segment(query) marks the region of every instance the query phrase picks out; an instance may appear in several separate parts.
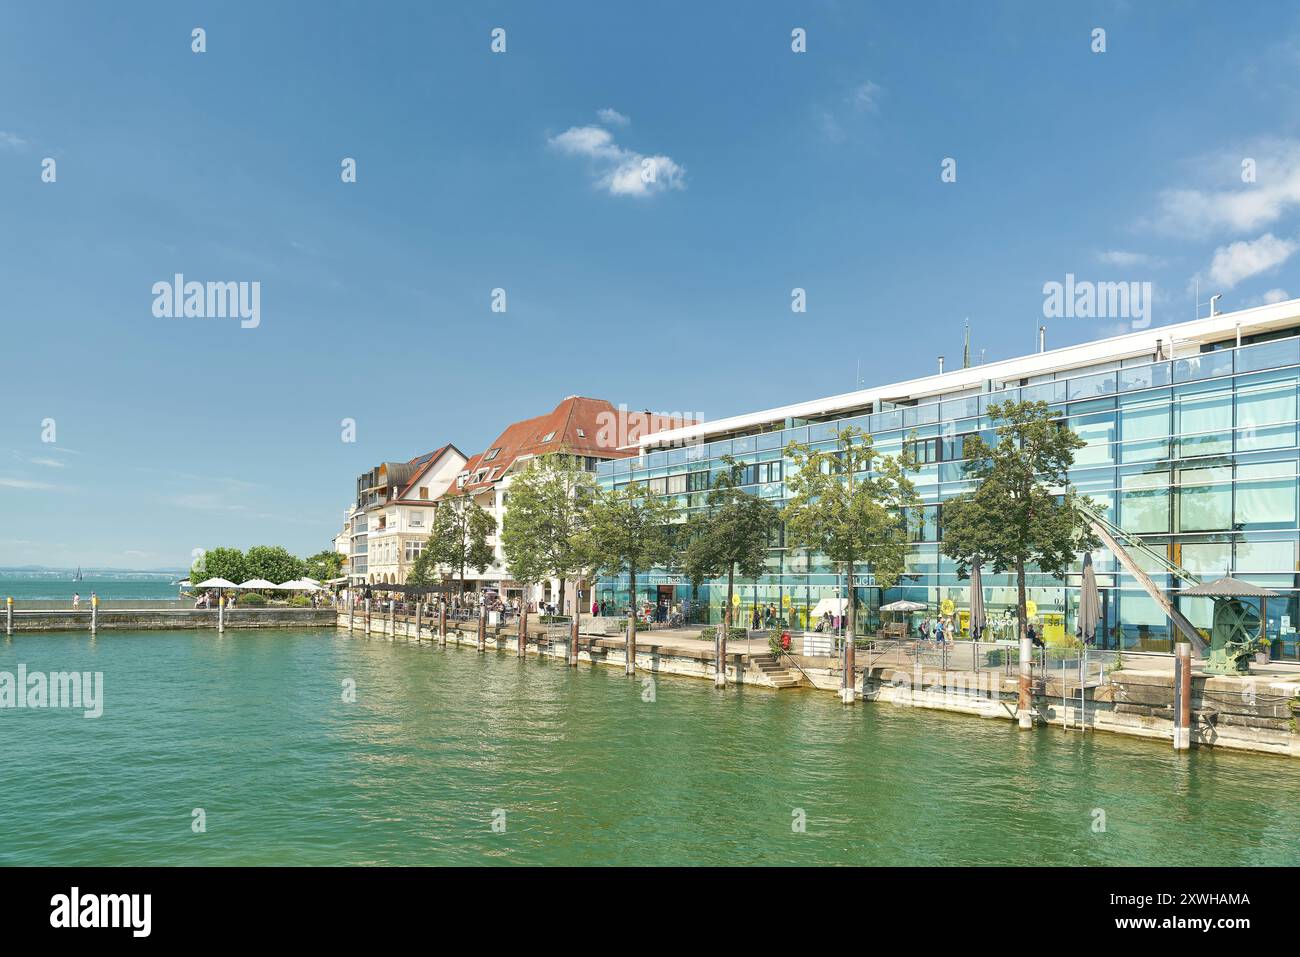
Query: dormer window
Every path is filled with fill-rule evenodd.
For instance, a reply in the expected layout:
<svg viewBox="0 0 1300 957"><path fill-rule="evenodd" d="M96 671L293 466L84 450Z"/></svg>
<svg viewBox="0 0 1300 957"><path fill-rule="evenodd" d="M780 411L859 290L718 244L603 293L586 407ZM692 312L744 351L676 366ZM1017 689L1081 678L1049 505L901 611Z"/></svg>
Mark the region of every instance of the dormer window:
<svg viewBox="0 0 1300 957"><path fill-rule="evenodd" d="M490 450L484 455L483 462L491 461L497 457L501 450L499 447Z"/></svg>
<svg viewBox="0 0 1300 957"><path fill-rule="evenodd" d="M540 441L542 443L546 443L552 441L554 438L556 433L555 431L551 431L544 436Z"/></svg>
<svg viewBox="0 0 1300 957"><path fill-rule="evenodd" d="M578 438L586 438L586 434L584 430L580 428L576 429L576 434Z"/></svg>

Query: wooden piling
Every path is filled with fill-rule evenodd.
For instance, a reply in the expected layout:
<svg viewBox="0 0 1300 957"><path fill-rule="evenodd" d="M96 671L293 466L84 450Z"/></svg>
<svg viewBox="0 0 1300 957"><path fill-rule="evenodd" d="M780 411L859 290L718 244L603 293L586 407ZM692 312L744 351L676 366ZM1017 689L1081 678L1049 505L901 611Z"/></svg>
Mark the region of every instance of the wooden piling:
<svg viewBox="0 0 1300 957"><path fill-rule="evenodd" d="M1191 643L1181 642L1176 645L1174 692L1175 725L1173 731L1173 746L1175 750L1189 750L1191 746Z"/></svg>
<svg viewBox="0 0 1300 957"><path fill-rule="evenodd" d="M421 626L423 601L416 601L416 607L415 630L415 635L417 642L421 642Z"/></svg>
<svg viewBox="0 0 1300 957"><path fill-rule="evenodd" d="M1033 722L1031 693L1032 671L1032 645L1029 637L1022 633L1019 650L1018 703L1018 728L1026 730L1032 728Z"/></svg>
<svg viewBox="0 0 1300 957"><path fill-rule="evenodd" d="M12 596L8 596L6 602L6 635L11 637L13 628L13 600Z"/></svg>
<svg viewBox="0 0 1300 957"><path fill-rule="evenodd" d="M90 632L92 636L96 634L97 630L97 611L99 599L97 595L92 595L91 602L91 623Z"/></svg>
<svg viewBox="0 0 1300 957"><path fill-rule="evenodd" d="M220 594L218 601L218 633L220 634L224 633L224 614L225 598L224 594Z"/></svg>
<svg viewBox="0 0 1300 957"><path fill-rule="evenodd" d="M440 601L439 606L439 622L438 626L439 642L439 647L445 647L447 640L447 606L445 601Z"/></svg>
<svg viewBox="0 0 1300 957"><path fill-rule="evenodd" d="M477 648L480 653L485 652L486 648L486 608L485 604L480 603L479 609L477 633Z"/></svg>
<svg viewBox="0 0 1300 957"><path fill-rule="evenodd" d="M636 621L635 596L633 596L633 604L626 626L625 657L626 655L625 674L629 676L634 675L635 671L636 641Z"/></svg>
<svg viewBox="0 0 1300 957"><path fill-rule="evenodd" d="M522 658L526 657L526 647L528 634L527 627L527 605L521 600L521 604L519 621L518 626L517 651L517 657Z"/></svg>
<svg viewBox="0 0 1300 957"><path fill-rule="evenodd" d="M576 667L578 663L578 646L580 630L580 613L574 616L572 623L569 645L567 652L567 661L570 666Z"/></svg>

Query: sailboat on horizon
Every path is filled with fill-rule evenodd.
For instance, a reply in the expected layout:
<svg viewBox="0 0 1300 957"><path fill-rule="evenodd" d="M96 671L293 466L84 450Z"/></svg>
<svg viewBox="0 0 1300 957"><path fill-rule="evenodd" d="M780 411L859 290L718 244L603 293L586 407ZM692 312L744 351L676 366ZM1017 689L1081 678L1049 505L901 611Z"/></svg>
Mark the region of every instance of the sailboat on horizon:
<svg viewBox="0 0 1300 957"><path fill-rule="evenodd" d="M72 580L72 581L77 582L81 582L83 579L83 574L79 565Z"/></svg>

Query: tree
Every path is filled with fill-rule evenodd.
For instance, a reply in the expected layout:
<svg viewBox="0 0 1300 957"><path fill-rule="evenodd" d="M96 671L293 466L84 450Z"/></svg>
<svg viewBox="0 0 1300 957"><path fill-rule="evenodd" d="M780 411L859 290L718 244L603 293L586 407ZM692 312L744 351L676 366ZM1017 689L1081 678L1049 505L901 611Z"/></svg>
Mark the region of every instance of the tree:
<svg viewBox="0 0 1300 957"><path fill-rule="evenodd" d="M856 566L865 563L874 575L877 586L883 590L894 586L905 570L908 542L907 524L909 513L916 514L922 504L907 473L918 470L912 454L906 450L899 456L883 455L875 449L871 435L851 425L837 433L835 450L820 450L792 442L785 452L794 463L793 474L787 477L787 502L784 512L787 546L808 548L844 566L848 597L848 632L843 655L842 701L854 701L854 642L856 635Z"/></svg>
<svg viewBox="0 0 1300 957"><path fill-rule="evenodd" d="M553 453L533 460L523 472L512 480L502 533L502 543L511 576L528 585L552 576L560 580L559 607L564 608L566 581L581 575L589 564L584 551L584 535L588 513L598 490L591 474L584 470L580 458ZM580 599L575 595L575 607Z"/></svg>
<svg viewBox="0 0 1300 957"><path fill-rule="evenodd" d="M343 556L333 549L325 549L303 560L304 564L304 573L308 576L321 582L342 576Z"/></svg>
<svg viewBox="0 0 1300 957"><path fill-rule="evenodd" d="M249 548L244 557L244 571L251 578L261 578L277 584L302 577L305 573L303 561L293 555L282 546L254 546Z"/></svg>
<svg viewBox="0 0 1300 957"><path fill-rule="evenodd" d="M743 577L756 579L764 572L772 536L780 525L780 511L771 503L741 489L744 466L728 455L723 460L725 468L716 477L706 499L706 509L688 519L685 532L687 541L682 562L684 571L692 582L725 576L728 582L721 626L715 644L715 684L725 683L726 642L731 626L731 614L735 576L738 571Z"/></svg>
<svg viewBox="0 0 1300 957"><path fill-rule="evenodd" d="M633 674L635 669L636 583L638 571L665 563L671 558L671 551L667 528L677 511L671 501L651 494L645 486L634 482L621 487L602 490L593 500L589 511L587 528L580 540L594 568L616 576L626 569L629 575L631 608L629 612L626 673Z"/></svg>
<svg viewBox="0 0 1300 957"><path fill-rule="evenodd" d="M976 483L974 489L943 502L943 553L956 561L959 577L967 577L971 564L990 565L995 575L1014 571L1017 582L1017 612L1021 642L1019 696L1020 726L1030 727L1030 643L1027 636L1026 569L1029 564L1054 577L1064 578L1079 551L1089 551L1101 546L1080 506L1093 504L1079 495L1067 477L1077 449L1086 445L1045 402L1006 402L988 407L999 440L992 447L977 435L965 439L966 477Z"/></svg>
<svg viewBox="0 0 1300 957"><path fill-rule="evenodd" d="M494 557L493 548L486 540L496 529L495 519L466 494L442 500L436 508L430 535L412 571L421 581L439 567L445 567L457 576L460 594L464 592L465 568L472 568L481 574L492 562Z"/></svg>
<svg viewBox="0 0 1300 957"><path fill-rule="evenodd" d="M202 581L212 578L223 578L237 585L252 576L246 574L245 557L238 548L218 547L206 551L192 564L190 581L196 586Z"/></svg>

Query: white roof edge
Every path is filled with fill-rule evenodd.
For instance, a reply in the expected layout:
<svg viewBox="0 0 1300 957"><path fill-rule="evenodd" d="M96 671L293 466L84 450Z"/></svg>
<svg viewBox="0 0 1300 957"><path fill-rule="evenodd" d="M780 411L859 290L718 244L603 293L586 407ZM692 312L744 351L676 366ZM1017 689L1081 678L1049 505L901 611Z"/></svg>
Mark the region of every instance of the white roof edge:
<svg viewBox="0 0 1300 957"><path fill-rule="evenodd" d="M943 373L701 423L641 436L637 445L679 444L704 439L711 435L760 425L777 419L810 417L888 399L923 397L960 390L993 379L1031 376L1042 372L1087 366L1110 359L1126 358L1154 351L1157 341L1211 340L1235 331L1239 322L1244 332L1300 323L1300 298L1144 330Z"/></svg>

